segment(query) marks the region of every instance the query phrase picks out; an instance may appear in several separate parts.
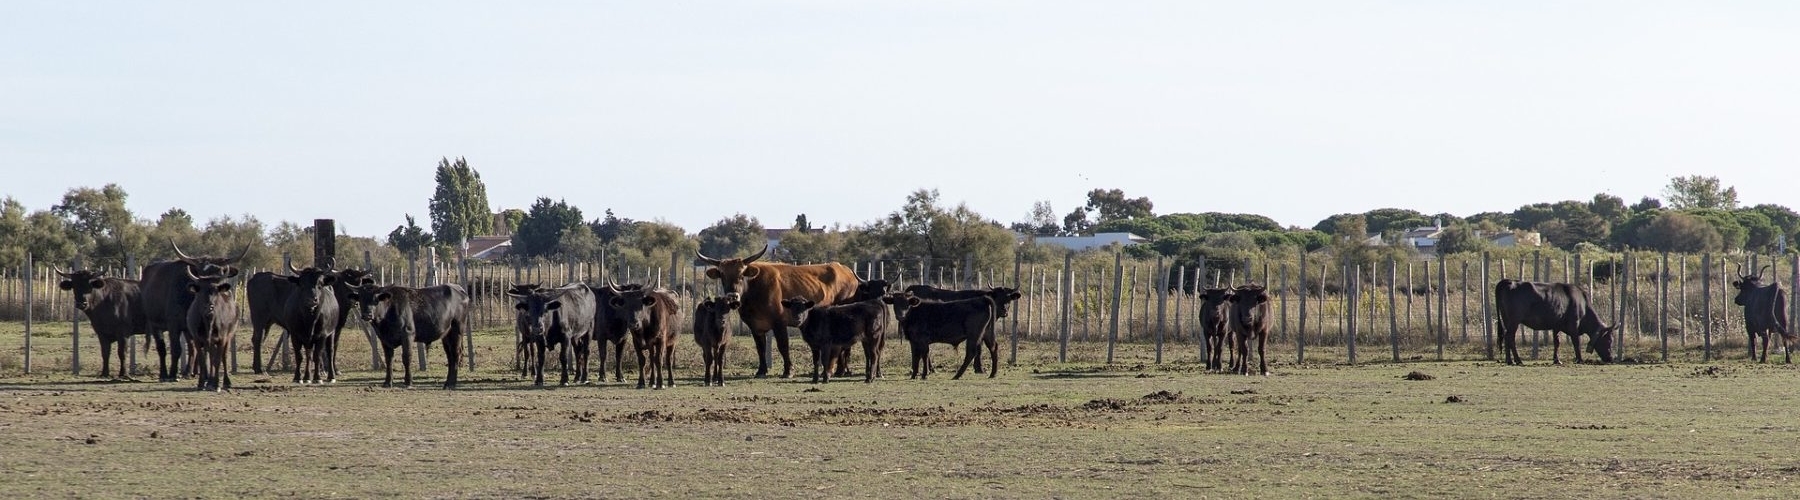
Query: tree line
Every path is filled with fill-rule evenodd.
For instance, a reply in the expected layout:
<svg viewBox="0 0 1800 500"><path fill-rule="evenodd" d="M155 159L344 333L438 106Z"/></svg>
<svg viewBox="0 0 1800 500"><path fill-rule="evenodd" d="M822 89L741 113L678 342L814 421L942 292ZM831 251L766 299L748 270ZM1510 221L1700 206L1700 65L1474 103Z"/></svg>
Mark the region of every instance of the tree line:
<svg viewBox="0 0 1800 500"><path fill-rule="evenodd" d="M773 258L793 262L888 260L942 267L1008 268L1016 260L1032 263L1058 263L1067 252L1061 247L1037 243L1035 238L1129 231L1151 242L1119 249L1133 259L1168 258L1181 265L1228 269L1249 258L1302 251L1328 254L1334 261L1366 263L1427 257L1403 240L1411 229L1443 227L1433 248L1439 254L1494 250L1493 236L1535 232L1547 247L1567 252L1604 253L1630 249L1677 252L1778 252L1800 232L1800 214L1780 205L1739 206L1736 190L1713 177L1689 176L1672 179L1659 198L1646 195L1635 203L1601 192L1590 199L1532 203L1511 210L1459 215L1393 208L1332 215L1310 227L1284 226L1263 215L1221 212L1157 214L1148 197L1130 197L1120 189L1093 189L1083 205L1061 214L1047 201L1035 202L1023 220L1005 224L976 212L963 203L947 204L935 189L910 192L900 207L881 218L861 224L815 227L799 213L782 236ZM432 250L449 259L469 237L509 232L513 246L506 263L605 259L613 265L651 268L691 261L695 251L714 256L742 256L766 245L765 225L755 217L734 213L692 233L670 221L622 218L609 207L593 218L566 201L540 197L527 208L492 211L481 176L464 158L442 158L434 171L435 192L425 205L429 231L410 213L384 239L339 236L339 262L360 263L365 250L381 265L398 265ZM28 251L41 262L65 263L79 255L92 267L120 267L135 258L138 264L173 257L167 242L174 241L191 254L233 254L248 246L247 265L275 268L285 252L304 262L312 254L312 228L284 220L270 227L253 216L220 216L200 224L181 208L170 208L154 219L137 217L127 206L124 188L112 183L102 188L73 187L52 207L31 211L10 196L0 201L0 267L19 267Z"/></svg>

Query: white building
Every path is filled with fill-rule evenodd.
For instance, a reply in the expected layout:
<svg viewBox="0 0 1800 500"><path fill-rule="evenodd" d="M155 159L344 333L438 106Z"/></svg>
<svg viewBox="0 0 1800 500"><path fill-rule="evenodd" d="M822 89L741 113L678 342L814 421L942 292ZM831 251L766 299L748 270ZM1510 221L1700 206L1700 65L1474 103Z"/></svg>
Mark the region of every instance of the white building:
<svg viewBox="0 0 1800 500"><path fill-rule="evenodd" d="M1061 246L1076 251L1083 251L1095 248L1116 244L1127 246L1148 242L1148 239L1131 233L1123 232L1114 233L1099 233L1088 236L1034 237L1036 243Z"/></svg>

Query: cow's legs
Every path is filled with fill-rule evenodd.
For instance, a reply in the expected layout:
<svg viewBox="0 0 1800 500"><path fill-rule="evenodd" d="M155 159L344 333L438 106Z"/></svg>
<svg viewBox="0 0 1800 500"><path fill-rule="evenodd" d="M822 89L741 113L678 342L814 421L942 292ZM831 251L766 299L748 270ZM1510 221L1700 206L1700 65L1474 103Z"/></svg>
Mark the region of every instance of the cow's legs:
<svg viewBox="0 0 1800 500"><path fill-rule="evenodd" d="M392 388L393 370L393 361L395 346L385 345L384 341L383 350L383 355L385 362L385 378L382 387L387 388Z"/></svg>
<svg viewBox="0 0 1800 500"><path fill-rule="evenodd" d="M338 350L340 338L339 332L334 331L332 335L328 338L329 345L327 349L326 362L327 367L326 382L335 383L340 373L338 363Z"/></svg>
<svg viewBox="0 0 1800 500"><path fill-rule="evenodd" d="M876 376L879 364L878 343L880 342L880 338L872 335L864 338L862 343L865 356L865 383L871 383Z"/></svg>
<svg viewBox="0 0 1800 500"><path fill-rule="evenodd" d="M615 382L623 382L624 380L622 373L623 353L625 345L625 339L621 338L613 342L614 352L614 366Z"/></svg>
<svg viewBox="0 0 1800 500"><path fill-rule="evenodd" d="M979 355L981 348L981 344L979 339L970 339L965 348L965 355L963 361L954 375L952 380L959 380Z"/></svg>
<svg viewBox="0 0 1800 500"><path fill-rule="evenodd" d="M262 346L266 338L269 326L267 325L259 325L252 321L252 328L251 341L253 349L253 374L263 374L262 350Z"/></svg>
<svg viewBox="0 0 1800 500"><path fill-rule="evenodd" d="M443 349L447 358L447 370L446 379L443 386L444 389L455 389L458 382L459 366L462 359L462 351L463 345L461 340L463 327L459 324L453 327L443 340Z"/></svg>
<svg viewBox="0 0 1800 500"><path fill-rule="evenodd" d="M1562 337L1561 332L1552 332L1551 336L1553 347L1552 365L1560 365L1560 341ZM1571 342L1572 348L1576 353L1577 361L1579 358L1579 345L1578 339Z"/></svg>
<svg viewBox="0 0 1800 500"><path fill-rule="evenodd" d="M791 367L791 361L790 340L785 326L778 326L772 330L775 339L776 345L782 357L783 367L781 378L791 378L792 374Z"/></svg>
<svg viewBox="0 0 1800 500"><path fill-rule="evenodd" d="M757 365L757 369L752 376L755 378L767 378L771 362L772 354L770 351L770 344L772 340L773 332L769 331L761 332L753 331L749 333L754 342L758 358Z"/></svg>
<svg viewBox="0 0 1800 500"><path fill-rule="evenodd" d="M536 358L533 370L534 382L535 386L542 387L544 383L543 371L548 349L547 348L547 343L542 339L533 340L536 353Z"/></svg>
<svg viewBox="0 0 1800 500"><path fill-rule="evenodd" d="M928 357L929 349L929 343L909 339L912 355L912 374L908 379L915 378L922 380L927 379L929 363Z"/></svg>
<svg viewBox="0 0 1800 500"><path fill-rule="evenodd" d="M1266 361L1266 349L1267 333L1257 335L1258 353L1259 364L1261 375L1268 376L1269 372Z"/></svg>
<svg viewBox="0 0 1800 500"><path fill-rule="evenodd" d="M1760 363L1766 363L1772 335L1767 332L1763 332L1760 336L1762 339L1762 347L1761 354L1758 361Z"/></svg>
<svg viewBox="0 0 1800 500"><path fill-rule="evenodd" d="M991 360L990 365L989 378L996 378L999 365L999 359L997 345L997 338L991 335L983 338L989 352Z"/></svg>
<svg viewBox="0 0 1800 500"><path fill-rule="evenodd" d="M416 343L413 339L407 339L401 344L402 354L402 362L405 367L403 371L403 387L408 388L412 388L412 367L414 363L414 350ZM417 354L421 356L427 354L422 352Z"/></svg>

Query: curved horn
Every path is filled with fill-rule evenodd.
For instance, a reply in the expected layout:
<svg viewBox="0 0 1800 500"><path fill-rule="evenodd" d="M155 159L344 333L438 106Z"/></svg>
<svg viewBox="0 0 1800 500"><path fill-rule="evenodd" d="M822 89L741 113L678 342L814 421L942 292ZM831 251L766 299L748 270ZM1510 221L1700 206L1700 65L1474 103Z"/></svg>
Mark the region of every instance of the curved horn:
<svg viewBox="0 0 1800 500"><path fill-rule="evenodd" d="M222 266L237 262L247 255L249 249L251 245L247 243L239 253L237 256L232 257L223 263L219 264Z"/></svg>
<svg viewBox="0 0 1800 500"><path fill-rule="evenodd" d="M750 256L743 259L744 264L748 264L754 262L764 256L767 251L769 247L766 244L765 247L758 252Z"/></svg>
<svg viewBox="0 0 1800 500"><path fill-rule="evenodd" d="M192 266L182 266L183 269L187 276L190 280L197 281L201 279L197 276L192 273Z"/></svg>
<svg viewBox="0 0 1800 500"><path fill-rule="evenodd" d="M695 253L698 259L710 265L719 265L721 261L720 259L713 258L706 256L697 249Z"/></svg>
<svg viewBox="0 0 1800 500"><path fill-rule="evenodd" d="M1765 264L1758 272L1756 276L1760 280L1762 276L1770 266L1770 265Z"/></svg>
<svg viewBox="0 0 1800 500"><path fill-rule="evenodd" d="M174 251L180 260L186 261L190 261L195 260L190 256L189 256L183 252L175 242L173 238L170 238L169 241Z"/></svg>
<svg viewBox="0 0 1800 500"><path fill-rule="evenodd" d="M55 273L64 278L71 278L76 271L72 266L69 273L63 273L62 271L53 269Z"/></svg>
<svg viewBox="0 0 1800 500"><path fill-rule="evenodd" d="M296 276L300 275L301 273L293 267L290 260L290 262L284 263L289 273Z"/></svg>

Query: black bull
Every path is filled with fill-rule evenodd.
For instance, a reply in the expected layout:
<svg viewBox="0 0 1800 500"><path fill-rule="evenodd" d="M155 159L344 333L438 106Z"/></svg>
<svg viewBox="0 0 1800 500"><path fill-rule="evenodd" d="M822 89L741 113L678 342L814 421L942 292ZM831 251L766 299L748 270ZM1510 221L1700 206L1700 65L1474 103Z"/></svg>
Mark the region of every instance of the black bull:
<svg viewBox="0 0 1800 500"><path fill-rule="evenodd" d="M1516 347L1516 333L1521 325L1529 328L1563 333L1570 336L1572 346L1578 346L1579 337L1584 334L1590 337L1589 348L1597 353L1602 362L1612 362L1613 327L1603 323L1591 305L1591 299L1586 289L1565 283L1538 283L1504 279L1495 284L1495 298L1498 317L1499 338L1505 357L1505 363L1518 365L1523 363ZM1553 364L1559 364L1560 336L1553 335ZM1581 348L1575 347L1574 358L1577 363L1581 362Z"/></svg>
<svg viewBox="0 0 1800 500"><path fill-rule="evenodd" d="M1740 279L1732 281L1731 285L1739 290L1733 303L1743 307L1744 323L1753 356L1758 337L1762 337L1762 350L1757 362L1766 362L1772 336L1779 333L1783 338L1785 361L1791 363L1792 344L1797 340L1796 335L1790 332L1786 315L1787 309L1787 294L1777 283L1761 284L1761 276L1768 266L1764 266L1756 275L1743 275L1740 269Z"/></svg>
<svg viewBox="0 0 1800 500"><path fill-rule="evenodd" d="M171 356L188 370L192 369L192 353L186 352L187 314L195 296L188 286L195 282L188 276L221 276L225 278L235 277L239 271L231 265L241 259L248 250L248 245L236 257L190 257L172 244L178 260L147 265L142 272L141 286L147 332L154 337L162 337L164 331L169 333L168 341L173 352ZM158 379L165 381L176 380L181 370L174 366L167 366Z"/></svg>

